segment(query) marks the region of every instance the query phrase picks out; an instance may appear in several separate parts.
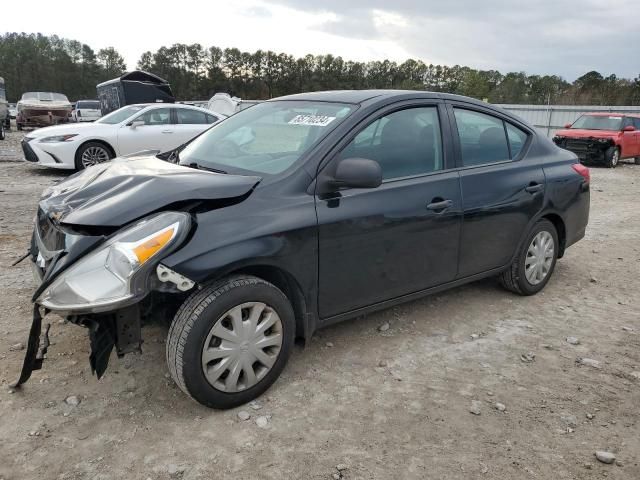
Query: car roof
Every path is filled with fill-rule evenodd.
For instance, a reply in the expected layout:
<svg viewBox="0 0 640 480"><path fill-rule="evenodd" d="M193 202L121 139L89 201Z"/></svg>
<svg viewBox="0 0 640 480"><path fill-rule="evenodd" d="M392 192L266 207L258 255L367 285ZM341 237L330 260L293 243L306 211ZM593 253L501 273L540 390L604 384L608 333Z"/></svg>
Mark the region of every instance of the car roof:
<svg viewBox="0 0 640 480"><path fill-rule="evenodd" d="M367 101L375 99L379 100L405 97L410 96L416 98L437 98L447 100L453 100L464 101L470 103L474 103L485 106L491 105L469 97L458 95L429 91L415 90L371 89L369 90L342 90L311 92L289 95L272 99L275 100L295 100L337 102L356 104L361 104Z"/></svg>

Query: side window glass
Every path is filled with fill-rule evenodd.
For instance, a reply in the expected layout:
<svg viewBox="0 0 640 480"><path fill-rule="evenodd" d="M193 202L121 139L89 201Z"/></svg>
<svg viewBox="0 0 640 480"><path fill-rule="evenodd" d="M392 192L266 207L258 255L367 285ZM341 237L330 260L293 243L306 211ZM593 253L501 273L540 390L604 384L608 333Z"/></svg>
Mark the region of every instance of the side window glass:
<svg viewBox="0 0 640 480"><path fill-rule="evenodd" d="M394 112L375 121L363 129L340 154L340 158L359 157L377 161L382 168L383 180L424 174L443 169L443 158L439 119L437 107L419 107Z"/></svg>
<svg viewBox="0 0 640 480"><path fill-rule="evenodd" d="M640 117L633 117L633 119L634 125L637 130L640 130Z"/></svg>
<svg viewBox="0 0 640 480"><path fill-rule="evenodd" d="M454 111L461 146L462 162L464 166L472 166L509 160L509 150L502 120L486 114L457 108Z"/></svg>
<svg viewBox="0 0 640 480"><path fill-rule="evenodd" d="M183 108L176 108L177 116L177 124L207 124L207 117L205 113L200 111Z"/></svg>
<svg viewBox="0 0 640 480"><path fill-rule="evenodd" d="M212 115L208 114L206 114L206 123L210 124L214 123L218 121L218 118Z"/></svg>
<svg viewBox="0 0 640 480"><path fill-rule="evenodd" d="M154 109L144 113L134 120L141 120L145 122L145 125L164 125L170 123L170 109L166 108L159 109Z"/></svg>
<svg viewBox="0 0 640 480"><path fill-rule="evenodd" d="M523 148L528 136L526 132L515 126L509 123L505 122L507 133L508 138L511 151L511 159L516 158Z"/></svg>

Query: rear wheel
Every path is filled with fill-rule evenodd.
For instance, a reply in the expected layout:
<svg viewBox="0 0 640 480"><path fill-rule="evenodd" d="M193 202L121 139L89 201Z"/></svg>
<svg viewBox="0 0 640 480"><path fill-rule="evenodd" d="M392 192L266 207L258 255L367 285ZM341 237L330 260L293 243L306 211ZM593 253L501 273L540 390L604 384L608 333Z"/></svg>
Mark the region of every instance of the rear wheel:
<svg viewBox="0 0 640 480"><path fill-rule="evenodd" d="M614 146L606 150L605 155L605 165L609 168L614 168L618 165L620 158L620 149Z"/></svg>
<svg viewBox="0 0 640 480"><path fill-rule="evenodd" d="M5 133L4 126L1 122L0 125L0 140L4 140L5 138Z"/></svg>
<svg viewBox="0 0 640 480"><path fill-rule="evenodd" d="M177 313L169 330L166 353L169 370L174 380L182 390L203 405L214 408L232 408L252 400L267 390L278 377L285 366L294 342L295 324L293 309L286 296L272 284L253 276L239 276L224 280L195 293L187 299Z"/></svg>
<svg viewBox="0 0 640 480"><path fill-rule="evenodd" d="M110 149L105 144L98 142L88 142L81 146L76 153L75 160L75 166L78 171L94 165L108 161L114 157Z"/></svg>
<svg viewBox="0 0 640 480"><path fill-rule="evenodd" d="M17 121L16 126L17 130L20 131L23 129L22 124L18 122Z"/></svg>
<svg viewBox="0 0 640 480"><path fill-rule="evenodd" d="M508 290L521 295L533 295L542 290L552 275L556 262L559 249L558 235L555 227L549 220L543 219L536 223L522 245L512 265L499 276L501 284Z"/></svg>
<svg viewBox="0 0 640 480"><path fill-rule="evenodd" d="M634 161L635 165L640 165L640 157L635 157Z"/></svg>

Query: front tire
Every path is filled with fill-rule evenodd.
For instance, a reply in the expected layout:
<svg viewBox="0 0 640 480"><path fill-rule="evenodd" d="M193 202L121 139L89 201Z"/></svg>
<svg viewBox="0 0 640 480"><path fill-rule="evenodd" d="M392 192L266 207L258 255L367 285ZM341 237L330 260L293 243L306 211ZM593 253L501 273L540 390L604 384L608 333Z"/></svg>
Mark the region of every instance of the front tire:
<svg viewBox="0 0 640 480"><path fill-rule="evenodd" d="M232 408L253 400L267 390L276 380L284 368L293 346L295 334L295 321L293 309L287 297L275 286L259 278L251 276L238 276L223 280L192 294L179 309L169 330L166 351L167 362L170 374L178 386L196 401L208 407L223 409Z"/></svg>
<svg viewBox="0 0 640 480"><path fill-rule="evenodd" d="M640 165L640 157L635 157L634 161L635 165Z"/></svg>
<svg viewBox="0 0 640 480"><path fill-rule="evenodd" d="M543 289L551 277L556 264L559 248L558 235L555 227L549 220L541 219L534 226L521 246L515 259L511 266L500 275L499 279L503 287L512 292L525 296L534 295Z"/></svg>
<svg viewBox="0 0 640 480"><path fill-rule="evenodd" d="M5 140L5 132L4 127L0 122L0 140Z"/></svg>
<svg viewBox="0 0 640 480"><path fill-rule="evenodd" d="M111 160L114 156L110 148L102 142L87 142L79 147L75 156L75 167L77 171L82 170L91 166Z"/></svg>
<svg viewBox="0 0 640 480"><path fill-rule="evenodd" d="M613 146L606 150L605 155L605 166L608 168L616 168L619 162L620 158L620 148Z"/></svg>

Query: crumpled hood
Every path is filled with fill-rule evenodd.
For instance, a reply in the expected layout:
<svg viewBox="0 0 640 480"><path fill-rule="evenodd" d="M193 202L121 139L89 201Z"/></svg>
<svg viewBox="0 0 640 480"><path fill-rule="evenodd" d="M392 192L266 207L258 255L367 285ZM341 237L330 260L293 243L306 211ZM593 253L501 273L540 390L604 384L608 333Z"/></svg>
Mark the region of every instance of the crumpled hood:
<svg viewBox="0 0 640 480"><path fill-rule="evenodd" d="M116 159L89 168L45 190L39 204L42 211L56 223L93 227L118 227L175 203L192 200L226 200L244 196L250 192L261 179L261 177L220 174L169 163L152 156L142 156L128 159Z"/></svg>
<svg viewBox="0 0 640 480"><path fill-rule="evenodd" d="M575 129L564 129L556 132L555 136L560 136L570 138L613 138L617 136L620 132L616 131L606 130L597 130Z"/></svg>

